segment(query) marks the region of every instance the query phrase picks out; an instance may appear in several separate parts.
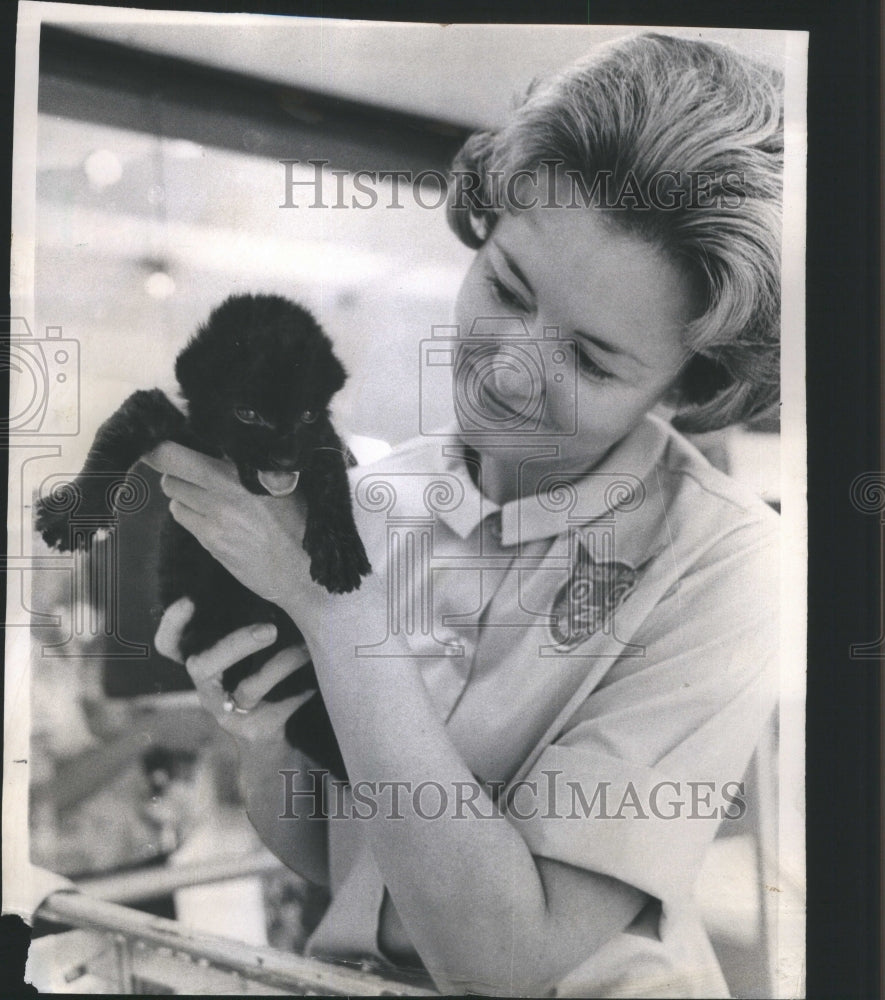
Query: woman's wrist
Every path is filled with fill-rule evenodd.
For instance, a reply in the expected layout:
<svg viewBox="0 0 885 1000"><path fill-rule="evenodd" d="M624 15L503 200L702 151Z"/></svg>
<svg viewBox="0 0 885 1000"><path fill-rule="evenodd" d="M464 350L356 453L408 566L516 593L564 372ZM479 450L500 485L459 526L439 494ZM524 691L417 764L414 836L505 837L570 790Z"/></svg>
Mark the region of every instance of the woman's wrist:
<svg viewBox="0 0 885 1000"><path fill-rule="evenodd" d="M363 580L360 589L344 594L332 594L312 581L282 604L283 609L295 622L302 633L314 661L325 659L324 652L337 663L346 662L356 657L358 646L368 645L385 634L387 618L387 588L380 576L369 576Z"/></svg>

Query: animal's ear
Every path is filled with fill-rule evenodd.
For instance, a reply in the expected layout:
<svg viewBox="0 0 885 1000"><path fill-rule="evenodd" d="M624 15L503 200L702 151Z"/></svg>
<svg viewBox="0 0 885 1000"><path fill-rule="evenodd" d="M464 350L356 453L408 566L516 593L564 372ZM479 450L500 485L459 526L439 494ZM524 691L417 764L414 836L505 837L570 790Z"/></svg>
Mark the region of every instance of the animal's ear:
<svg viewBox="0 0 885 1000"><path fill-rule="evenodd" d="M346 370L334 354L330 356L327 364L326 377L327 385L330 395L333 395L341 389L344 385L348 376Z"/></svg>
<svg viewBox="0 0 885 1000"><path fill-rule="evenodd" d="M199 350L199 342L195 337L187 345L178 356L175 363L175 374L182 391L187 398L191 397L197 388L200 379Z"/></svg>

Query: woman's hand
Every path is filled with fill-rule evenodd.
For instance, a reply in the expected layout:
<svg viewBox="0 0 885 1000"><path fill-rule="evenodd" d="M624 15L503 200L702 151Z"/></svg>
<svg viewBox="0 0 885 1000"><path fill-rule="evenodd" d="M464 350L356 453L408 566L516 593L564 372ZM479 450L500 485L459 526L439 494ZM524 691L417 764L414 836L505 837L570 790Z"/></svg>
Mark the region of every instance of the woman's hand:
<svg viewBox="0 0 885 1000"><path fill-rule="evenodd" d="M310 578L308 557L302 545L305 527L304 511L297 494L282 498L254 495L241 486L234 465L165 441L144 458L147 463L162 474L161 487L170 500L170 511L174 519L193 535L233 575L251 591L289 610L298 586L318 590Z"/></svg>
<svg viewBox="0 0 885 1000"><path fill-rule="evenodd" d="M162 474L161 487L170 500L170 511L175 520L191 533L228 571L253 592L281 607L296 623L313 651L315 644L330 640L329 621L335 621L333 641L346 646L367 642L367 636L382 635L387 617L387 592L383 566L363 580L359 590L346 594L332 594L310 578L310 559L303 546L306 517L303 501L297 493L281 498L251 494L240 483L233 465L170 442L163 442L144 459L147 463Z"/></svg>
<svg viewBox="0 0 885 1000"><path fill-rule="evenodd" d="M279 702L264 702L265 695L280 681L309 662L309 655L303 646L292 646L280 651L255 673L242 681L233 692L233 699L240 712L226 710L224 706L228 695L221 684L221 675L227 668L273 643L276 637L274 625L265 624L245 627L228 635L206 651L190 656L185 664L196 687L201 706L216 718L220 726L240 741L252 744L281 739L286 719L315 693L311 689ZM182 598L169 607L162 618L155 640L156 647L162 654L180 662L179 642L182 630L193 613L193 603L187 598Z"/></svg>
<svg viewBox="0 0 885 1000"><path fill-rule="evenodd" d="M299 775L305 792L311 790L309 770L312 764L289 745L284 736L284 725L290 714L313 694L312 689L281 702L267 702L261 700L278 681L306 663L309 656L303 647L287 647L268 661L258 672L242 681L234 691L235 704L246 711L242 713L224 711L225 693L219 680L224 670L244 657L270 645L276 639L274 626L250 626L231 633L208 650L188 658L186 665L195 684L201 704L236 741L240 759L240 784L249 818L262 840L287 866L320 885L328 882L328 852L325 823L316 820L280 823L281 774ZM179 643L182 630L194 611L190 599L182 598L166 609L155 639L156 648L164 655L181 662Z"/></svg>

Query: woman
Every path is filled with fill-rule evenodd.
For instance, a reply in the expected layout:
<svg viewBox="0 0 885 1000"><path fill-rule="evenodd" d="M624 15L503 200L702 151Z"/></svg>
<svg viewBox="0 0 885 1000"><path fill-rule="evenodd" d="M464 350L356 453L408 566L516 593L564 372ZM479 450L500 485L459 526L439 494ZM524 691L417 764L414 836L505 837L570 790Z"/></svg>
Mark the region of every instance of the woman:
<svg viewBox="0 0 885 1000"><path fill-rule="evenodd" d="M332 887L332 904L309 945L312 953L353 960L371 957L425 970L449 993L716 996L728 993L691 903L693 882L716 828L746 810L741 778L773 699L768 675L777 647L776 514L714 469L655 410L668 409L679 429L709 430L746 420L776 405L778 392L779 213L782 153L781 83L776 75L721 46L650 35L608 46L534 90L501 130L468 140L456 164L448 216L457 235L478 252L456 300L457 341L446 345L459 424L449 437L426 436L353 476L359 523L375 572L354 595L331 596L309 581L300 510L290 502L247 495L227 465L166 444L153 454L175 517L245 584L287 610L304 635L351 780L348 789L328 784L322 809L310 764L284 743L281 724L299 702L264 703L263 694L309 658L306 650L288 650L240 685L226 706L219 678L225 667L272 641L272 629L242 630L187 664L205 706L238 740L249 817L268 844L293 868ZM191 610L184 601L168 611L156 642L170 653Z"/></svg>

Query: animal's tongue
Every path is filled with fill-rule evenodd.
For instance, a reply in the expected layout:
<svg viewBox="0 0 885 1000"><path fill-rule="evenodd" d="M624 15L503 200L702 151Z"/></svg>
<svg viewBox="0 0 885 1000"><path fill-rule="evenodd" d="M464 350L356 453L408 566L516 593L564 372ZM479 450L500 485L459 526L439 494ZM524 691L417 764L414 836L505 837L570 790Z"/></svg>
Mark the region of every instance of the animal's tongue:
<svg viewBox="0 0 885 1000"><path fill-rule="evenodd" d="M300 476L300 472L259 471L256 477L269 494L275 497L282 497L291 494L297 486Z"/></svg>

